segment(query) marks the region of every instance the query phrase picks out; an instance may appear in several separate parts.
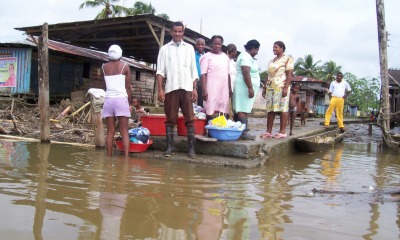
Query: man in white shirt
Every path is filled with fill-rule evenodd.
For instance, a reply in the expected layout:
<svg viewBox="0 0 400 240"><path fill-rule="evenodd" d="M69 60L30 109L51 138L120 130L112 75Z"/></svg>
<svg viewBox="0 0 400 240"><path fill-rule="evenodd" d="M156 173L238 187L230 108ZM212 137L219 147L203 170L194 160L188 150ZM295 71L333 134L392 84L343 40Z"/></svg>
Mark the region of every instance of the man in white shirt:
<svg viewBox="0 0 400 240"><path fill-rule="evenodd" d="M341 72L338 72L336 76L336 81L333 81L330 85L328 93L331 98L329 106L326 112L325 117L324 127L328 127L330 125L330 121L331 117L333 111L336 110L336 116L338 124L339 130L340 128L343 132L344 130L343 118L344 106L344 102L345 100L351 92L351 88L349 84L345 81L342 81L343 75Z"/></svg>
<svg viewBox="0 0 400 240"><path fill-rule="evenodd" d="M188 138L188 155L193 158L195 157L194 140L194 115L192 102L196 101L198 96L196 87L198 76L194 49L192 45L182 41L184 33L184 25L180 22L174 22L171 31L172 41L166 44L160 49L157 61L157 71L158 97L159 101L164 102L164 111L166 115L166 122L165 120L166 132L167 148L164 154L165 158L173 155L173 129L177 122L179 107L181 109L185 119L185 124L187 128ZM164 78L166 80L164 86Z"/></svg>

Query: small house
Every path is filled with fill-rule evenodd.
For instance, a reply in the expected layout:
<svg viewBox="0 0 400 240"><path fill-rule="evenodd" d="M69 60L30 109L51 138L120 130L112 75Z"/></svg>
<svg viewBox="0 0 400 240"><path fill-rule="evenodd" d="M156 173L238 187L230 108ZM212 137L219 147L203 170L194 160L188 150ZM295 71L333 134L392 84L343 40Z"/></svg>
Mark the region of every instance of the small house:
<svg viewBox="0 0 400 240"><path fill-rule="evenodd" d="M292 76L292 83L300 83L301 89L299 92L299 97L300 99L298 105L298 109L301 109L301 102L304 101L309 109L315 114L321 115L325 114L326 109L325 96L325 89L328 89L328 82L317 79L301 76Z"/></svg>
<svg viewBox="0 0 400 240"><path fill-rule="evenodd" d="M359 115L358 109L358 105L347 104L347 106L345 108L345 117L358 117Z"/></svg>
<svg viewBox="0 0 400 240"><path fill-rule="evenodd" d="M389 84L389 98L391 113L396 113L400 111L400 70L390 70L392 69L388 70Z"/></svg>

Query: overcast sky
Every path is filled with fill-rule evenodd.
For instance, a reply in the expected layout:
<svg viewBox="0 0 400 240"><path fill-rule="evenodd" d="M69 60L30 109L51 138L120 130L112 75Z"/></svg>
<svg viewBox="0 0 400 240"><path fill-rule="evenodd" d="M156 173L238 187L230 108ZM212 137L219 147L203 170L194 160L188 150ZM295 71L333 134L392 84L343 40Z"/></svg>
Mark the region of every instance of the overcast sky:
<svg viewBox="0 0 400 240"><path fill-rule="evenodd" d="M297 59L307 54L312 54L315 60L324 62L332 60L342 67L343 72L350 72L359 77L379 77L379 62L376 11L376 5L375 0L195 0L152 0L151 5L156 8L156 13L167 13L172 21L182 20L190 29L200 32L209 38L214 34L222 35L225 40L224 44L234 43L243 52L243 46L249 39L257 39L261 44L259 54L256 58L261 69L265 70L269 60L273 58L272 47L274 41L281 40L286 44L286 53ZM0 8L0 42L13 42L23 38L22 33L12 28L42 25L45 22L52 24L77 21L92 20L101 8L86 8L79 11L79 6L85 0L10 0ZM388 62L390 68L400 68L400 0L385 0L386 29L389 33ZM122 0L118 3L127 7L133 7L134 0Z"/></svg>

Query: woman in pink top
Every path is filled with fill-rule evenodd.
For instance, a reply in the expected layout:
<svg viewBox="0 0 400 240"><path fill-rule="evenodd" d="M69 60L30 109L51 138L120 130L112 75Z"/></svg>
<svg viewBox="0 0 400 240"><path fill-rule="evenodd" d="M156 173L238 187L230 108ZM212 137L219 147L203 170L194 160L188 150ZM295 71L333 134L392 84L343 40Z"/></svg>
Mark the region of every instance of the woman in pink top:
<svg viewBox="0 0 400 240"><path fill-rule="evenodd" d="M201 72L202 87L203 93L204 106L208 120L212 118L212 115L219 113L228 114L229 112L229 99L231 91L231 87L229 73L229 57L224 53L221 50L223 43L223 37L216 35L211 38L212 48L211 52L206 53L200 60Z"/></svg>
<svg viewBox="0 0 400 240"><path fill-rule="evenodd" d="M127 99L131 99L131 94L130 71L129 66L119 60L122 58L122 49L117 45L112 45L108 51L110 61L102 66L106 87L105 101L103 107L102 117L106 118L107 132L106 142L107 156L112 156L115 131L116 118L118 118L119 126L124 148L124 153L127 158L129 155L129 149L128 120L131 115L130 101Z"/></svg>

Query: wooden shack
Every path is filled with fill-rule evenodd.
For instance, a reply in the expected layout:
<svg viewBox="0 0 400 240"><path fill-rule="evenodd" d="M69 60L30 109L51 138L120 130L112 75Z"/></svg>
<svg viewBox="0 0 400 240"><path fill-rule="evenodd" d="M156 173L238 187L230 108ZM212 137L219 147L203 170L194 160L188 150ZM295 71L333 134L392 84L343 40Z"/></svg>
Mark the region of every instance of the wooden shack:
<svg viewBox="0 0 400 240"><path fill-rule="evenodd" d="M400 70L396 70L390 69L388 70L389 84L389 91L390 97L389 97L391 113L395 113L400 112Z"/></svg>
<svg viewBox="0 0 400 240"><path fill-rule="evenodd" d="M297 108L301 110L301 103L303 100L306 104L306 107L311 110L315 114L321 115L325 114L326 109L325 108L325 93L324 89L328 89L328 83L324 81L317 79L301 76L293 76L292 83L296 82L301 85L301 89L298 94L300 98Z"/></svg>
<svg viewBox="0 0 400 240"><path fill-rule="evenodd" d="M49 40L49 83L50 99L55 100L66 98L70 98L74 101L84 101L84 96L89 88L100 88L105 89L105 85L102 76L102 72L101 65L109 60L107 53L90 49L83 48L55 41ZM15 87L0 87L0 95L5 96L17 96L29 99L37 99L38 93L38 53L36 45L31 38L28 38L21 43L0 43L0 59L11 59L15 62L16 78L16 82ZM141 98L145 101L151 102L153 98L153 91L155 74L155 70L151 67L130 58L123 57L122 60L129 64L131 71L132 95Z"/></svg>
<svg viewBox="0 0 400 240"><path fill-rule="evenodd" d="M88 49L94 48L97 50L106 52L111 44L118 44L124 51L124 55L136 60L156 65L159 48L168 42L172 40L171 29L174 22L151 14L144 14L125 17L121 17L106 19L101 19L48 25L48 38L59 42L63 42ZM194 46L197 38L203 38L206 43L206 48L209 51L210 39L201 34L186 27L183 40ZM156 88L150 89L151 83L146 81L144 85L140 79L140 84L133 84L140 87L141 91L133 95L142 95L143 100L152 94L154 95L153 101L157 106L157 96L153 92ZM29 37L36 37L42 35L42 26L37 26L14 28L17 30L24 31Z"/></svg>

